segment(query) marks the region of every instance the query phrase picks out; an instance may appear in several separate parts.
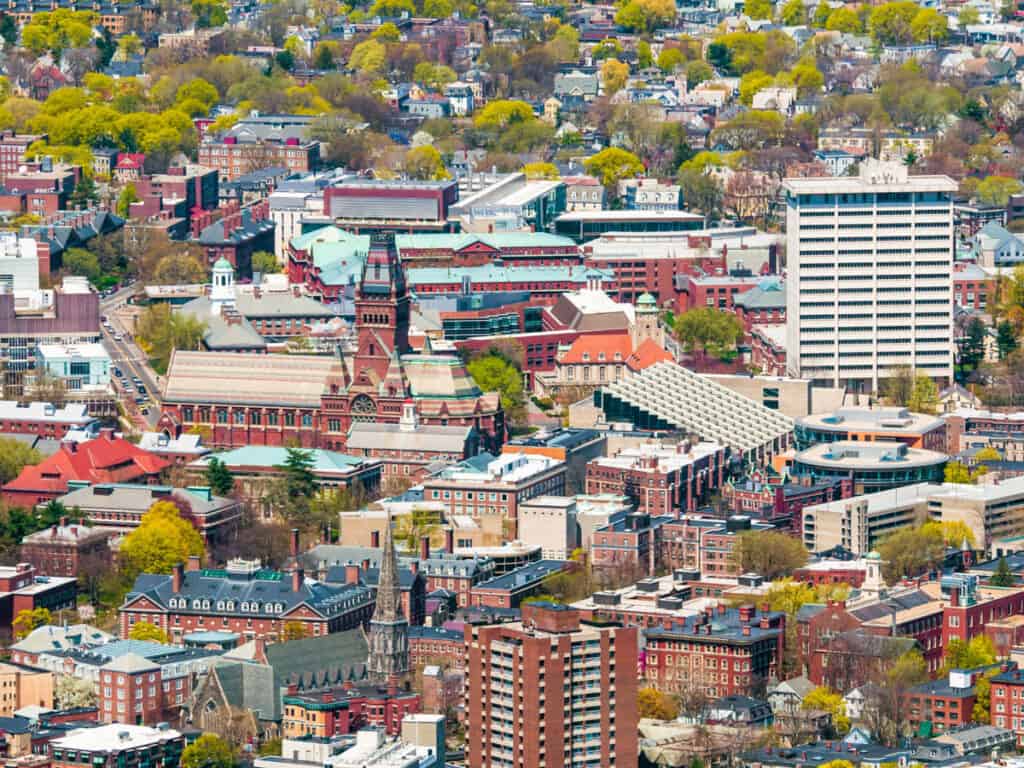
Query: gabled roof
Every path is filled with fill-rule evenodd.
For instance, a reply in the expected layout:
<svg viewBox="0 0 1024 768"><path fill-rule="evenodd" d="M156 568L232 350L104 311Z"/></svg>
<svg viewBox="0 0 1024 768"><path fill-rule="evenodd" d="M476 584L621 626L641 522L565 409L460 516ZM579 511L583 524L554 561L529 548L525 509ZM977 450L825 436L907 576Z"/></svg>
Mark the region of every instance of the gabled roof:
<svg viewBox="0 0 1024 768"><path fill-rule="evenodd" d="M167 460L143 450L123 439L102 435L95 439L71 445L62 446L58 452L37 465L25 467L18 477L3 487L5 491L40 492L64 494L70 480L81 480L93 483L124 482L156 475L170 465Z"/></svg>
<svg viewBox="0 0 1024 768"><path fill-rule="evenodd" d="M643 341L633 352L627 359L626 364L632 371L641 371L659 362L674 360L672 354L660 346L654 339L648 338Z"/></svg>
<svg viewBox="0 0 1024 768"><path fill-rule="evenodd" d="M624 333L592 334L580 335L572 344L569 349L560 356L559 364L590 364L602 362L617 362L624 363L633 352L630 334Z"/></svg>

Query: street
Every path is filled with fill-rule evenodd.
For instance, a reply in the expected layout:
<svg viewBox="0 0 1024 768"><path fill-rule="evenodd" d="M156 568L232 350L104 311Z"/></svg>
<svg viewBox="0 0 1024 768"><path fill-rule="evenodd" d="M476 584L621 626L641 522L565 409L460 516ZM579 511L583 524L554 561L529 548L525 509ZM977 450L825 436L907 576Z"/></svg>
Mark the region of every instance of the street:
<svg viewBox="0 0 1024 768"><path fill-rule="evenodd" d="M124 376L130 380L136 376L143 382L151 401L148 414L143 417L134 401L137 392L126 393L122 390L120 381L113 377L115 389L131 418L141 427L154 429L159 416L159 400L160 390L156 375L150 367L145 356L132 340L118 312L125 304L137 286L133 284L123 288L100 302L100 314L106 316L114 330L111 334L106 327L102 328L102 341L111 358L113 366L119 368ZM122 335L122 341L115 340L114 335Z"/></svg>

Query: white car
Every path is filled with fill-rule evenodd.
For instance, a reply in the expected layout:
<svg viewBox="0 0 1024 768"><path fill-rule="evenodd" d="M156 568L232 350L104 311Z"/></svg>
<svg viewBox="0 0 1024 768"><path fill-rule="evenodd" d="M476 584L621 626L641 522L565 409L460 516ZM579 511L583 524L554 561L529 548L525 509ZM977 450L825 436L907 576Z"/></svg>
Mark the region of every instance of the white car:
<svg viewBox="0 0 1024 768"><path fill-rule="evenodd" d="M116 342L122 342L123 340L123 335L119 333L118 333L113 336L113 337Z"/></svg>

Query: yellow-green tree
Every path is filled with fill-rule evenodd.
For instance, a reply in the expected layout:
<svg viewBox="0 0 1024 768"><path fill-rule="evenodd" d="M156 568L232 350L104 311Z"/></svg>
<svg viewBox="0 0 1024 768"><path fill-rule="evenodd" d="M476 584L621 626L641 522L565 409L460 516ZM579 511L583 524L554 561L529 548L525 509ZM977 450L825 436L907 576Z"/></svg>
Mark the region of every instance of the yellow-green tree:
<svg viewBox="0 0 1024 768"><path fill-rule="evenodd" d="M403 169L410 178L421 180L442 180L450 177L439 151L431 145L423 145L408 150L403 161Z"/></svg>
<svg viewBox="0 0 1024 768"><path fill-rule="evenodd" d="M935 8L921 8L912 19L910 27L913 38L918 43L942 43L948 36L948 24L946 16L939 13Z"/></svg>
<svg viewBox="0 0 1024 768"><path fill-rule="evenodd" d="M942 521L934 520L928 522L921 526L920 531L923 535L929 536L936 532L941 535L945 545L958 547L966 540L970 547L974 547L976 542L974 532L965 522L958 520Z"/></svg>
<svg viewBox="0 0 1024 768"><path fill-rule="evenodd" d="M205 550L202 538L191 522L183 518L177 506L170 501L158 501L143 515L140 526L126 536L120 548L120 557L124 570L131 575L142 573L169 573L176 564L185 562L190 555L203 555Z"/></svg>
<svg viewBox="0 0 1024 768"><path fill-rule="evenodd" d="M843 6L832 11L828 16L825 22L825 28L830 31L836 31L844 33L855 34L861 32L861 25L860 18L854 10L846 6Z"/></svg>
<svg viewBox="0 0 1024 768"><path fill-rule="evenodd" d="M631 0L625 3L616 14L615 20L617 24L631 30L639 32L650 31L660 26L666 25L675 20L677 12L676 3L672 0Z"/></svg>
<svg viewBox="0 0 1024 768"><path fill-rule="evenodd" d="M811 691L802 701L801 708L828 711L832 716L833 728L841 735L848 733L850 726L850 721L846 711L846 707L841 694L837 693L827 686L821 686Z"/></svg>
<svg viewBox="0 0 1024 768"><path fill-rule="evenodd" d="M287 621L284 625L281 631L281 642L286 642L301 639L308 637L308 630L304 623L297 621Z"/></svg>
<svg viewBox="0 0 1024 768"><path fill-rule="evenodd" d="M983 465L979 465L973 470L965 464L959 461L948 462L945 467L944 472L944 482L958 484L976 484L980 477L988 473L988 468Z"/></svg>
<svg viewBox="0 0 1024 768"><path fill-rule="evenodd" d="M632 153L617 147L608 147L587 159L583 164L587 173L598 178L606 188L615 188L620 180L636 177L644 172L644 166L640 159Z"/></svg>
<svg viewBox="0 0 1024 768"><path fill-rule="evenodd" d="M499 99L488 103L483 109L478 112L474 118L474 123L477 128L502 130L511 124L520 123L527 123L536 120L532 107L526 102L519 100L503 100Z"/></svg>
<svg viewBox="0 0 1024 768"><path fill-rule="evenodd" d="M554 164L546 162L532 162L524 165L522 170L528 179L556 180L560 178L560 173L558 169Z"/></svg>
<svg viewBox="0 0 1024 768"><path fill-rule="evenodd" d="M975 456L976 460L981 461L1002 461L1002 455L994 448L990 446L985 446L976 453Z"/></svg>
<svg viewBox="0 0 1024 768"><path fill-rule="evenodd" d="M218 736L208 733L202 735L194 742L184 749L181 758L181 768L235 768L238 762L236 751L230 744Z"/></svg>
<svg viewBox="0 0 1024 768"><path fill-rule="evenodd" d="M604 61L601 66L601 78L603 89L605 94L610 96L615 94L625 86L628 80L629 74L629 65L614 58L609 58Z"/></svg>
<svg viewBox="0 0 1024 768"><path fill-rule="evenodd" d="M775 81L774 77L760 70L754 70L743 75L740 80L739 90L739 94L741 102L748 106L752 103L752 99L759 91L772 86Z"/></svg>
<svg viewBox="0 0 1024 768"><path fill-rule="evenodd" d="M20 610L12 622L12 628L16 639L22 639L36 629L42 626L49 625L52 621L52 616L48 609L40 607L40 608Z"/></svg>
<svg viewBox="0 0 1024 768"><path fill-rule="evenodd" d="M940 678L948 674L950 669L973 669L978 667L990 665L995 663L997 656L995 645L990 637L986 635L979 635L966 642L958 638L952 638L946 643L943 664L936 676Z"/></svg>
<svg viewBox="0 0 1024 768"><path fill-rule="evenodd" d="M382 73L385 67L387 51L385 45L376 40L368 39L357 44L353 49L348 62L350 67L366 75L376 75Z"/></svg>
<svg viewBox="0 0 1024 768"><path fill-rule="evenodd" d="M1011 195L1018 194L1023 188L1021 182L1014 178L1000 175L992 175L985 178L978 183L975 194L978 200L984 204L1002 207L1006 205Z"/></svg>
<svg viewBox="0 0 1024 768"><path fill-rule="evenodd" d="M747 0L744 7L746 15L753 19L771 19L773 15L773 5L771 0Z"/></svg>
<svg viewBox="0 0 1024 768"><path fill-rule="evenodd" d="M138 622L130 627L128 637L133 640L148 641L166 644L169 643L169 638L166 632L161 628L149 622Z"/></svg>

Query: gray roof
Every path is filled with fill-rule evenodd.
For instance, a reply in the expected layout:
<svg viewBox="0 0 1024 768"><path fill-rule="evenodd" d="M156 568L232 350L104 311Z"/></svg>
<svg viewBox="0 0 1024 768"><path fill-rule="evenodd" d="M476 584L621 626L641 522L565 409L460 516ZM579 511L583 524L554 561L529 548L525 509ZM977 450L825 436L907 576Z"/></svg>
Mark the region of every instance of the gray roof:
<svg viewBox="0 0 1024 768"><path fill-rule="evenodd" d="M228 507L234 506L237 502L231 498L212 496L208 501L203 495L192 493L184 489L141 484L121 483L91 485L71 491L58 500L69 509L79 508L85 511L102 509L126 512L144 513L157 501L168 498L174 498L187 502L195 514L201 516L209 515Z"/></svg>
<svg viewBox="0 0 1024 768"><path fill-rule="evenodd" d="M784 310L786 306L786 291L783 283L776 279L769 279L745 292L735 295L733 300L735 305L751 310L767 309L772 310Z"/></svg>
<svg viewBox="0 0 1024 768"><path fill-rule="evenodd" d="M420 424L413 430L404 429L400 424L361 422L354 422L350 429L345 448L350 451L376 449L397 450L407 452L441 452L463 454L467 444L476 429L472 426L445 426Z"/></svg>
<svg viewBox="0 0 1024 768"><path fill-rule="evenodd" d="M206 324L202 341L208 350L250 350L261 351L266 349L266 343L263 338L245 318L239 318L240 322L228 322L223 315L213 313L211 299L205 295L191 301L180 307L179 311L194 317Z"/></svg>
<svg viewBox="0 0 1024 768"><path fill-rule="evenodd" d="M251 292L236 292L235 307L245 318L269 318L286 317L309 318L317 317L332 318L337 315L312 297L303 294L298 296L289 291L274 291L262 290L258 298Z"/></svg>
<svg viewBox="0 0 1024 768"><path fill-rule="evenodd" d="M245 208L240 213L240 222L238 226L226 232L223 218L204 228L200 233L198 240L201 245L215 245L244 243L266 232L271 231L275 228L275 223L271 219L255 220L251 209Z"/></svg>

